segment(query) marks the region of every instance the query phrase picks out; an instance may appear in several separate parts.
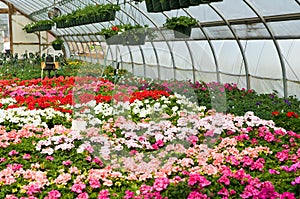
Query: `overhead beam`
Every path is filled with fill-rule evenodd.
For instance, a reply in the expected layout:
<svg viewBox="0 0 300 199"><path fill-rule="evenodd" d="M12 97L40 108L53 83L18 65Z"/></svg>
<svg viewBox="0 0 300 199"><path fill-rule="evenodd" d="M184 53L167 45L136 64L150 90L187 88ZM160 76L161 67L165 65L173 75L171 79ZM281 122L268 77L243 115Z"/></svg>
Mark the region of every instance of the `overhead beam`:
<svg viewBox="0 0 300 199"><path fill-rule="evenodd" d="M264 16L264 18L267 23L270 22L286 21L295 20L299 20L300 18L300 13L294 13L290 14L275 15L269 16ZM262 22L260 18L258 17L253 17L249 18L237 19L227 20L230 25L237 25L248 24L252 24L261 23ZM201 22L201 24L204 28L205 27L226 26L227 24L223 20L221 21L203 22Z"/></svg>

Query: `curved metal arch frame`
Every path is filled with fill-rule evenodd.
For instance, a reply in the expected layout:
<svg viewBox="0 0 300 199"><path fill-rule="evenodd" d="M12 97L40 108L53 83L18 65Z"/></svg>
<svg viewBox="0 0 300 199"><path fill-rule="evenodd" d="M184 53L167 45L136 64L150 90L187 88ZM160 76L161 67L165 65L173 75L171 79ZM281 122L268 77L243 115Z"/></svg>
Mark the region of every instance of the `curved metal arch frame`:
<svg viewBox="0 0 300 199"><path fill-rule="evenodd" d="M274 34L271 29L266 22L263 16L259 14L259 13L255 7L250 3L249 4L248 0L243 0L244 3L258 16L264 25L268 32L271 37L277 52L280 62L282 71L283 81L283 85L284 97L286 98L288 97L287 80L286 73L286 69L284 61L282 57L282 55L280 47L274 35Z"/></svg>
<svg viewBox="0 0 300 199"><path fill-rule="evenodd" d="M228 21L221 13L216 7L210 4L209 3L209 7L218 14L219 18L220 16L224 22L225 22L236 41L240 50L243 60L245 69L246 77L246 82L247 90L250 90L251 87L250 80L249 68L247 58L243 49L243 47L240 40Z"/></svg>
<svg viewBox="0 0 300 199"><path fill-rule="evenodd" d="M217 82L220 82L220 75L219 66L215 50L211 41L211 40L206 32L202 26L200 22L197 24L199 28L203 34L207 41L212 53L214 60L216 68L217 80ZM192 16L186 9L183 9L191 18Z"/></svg>

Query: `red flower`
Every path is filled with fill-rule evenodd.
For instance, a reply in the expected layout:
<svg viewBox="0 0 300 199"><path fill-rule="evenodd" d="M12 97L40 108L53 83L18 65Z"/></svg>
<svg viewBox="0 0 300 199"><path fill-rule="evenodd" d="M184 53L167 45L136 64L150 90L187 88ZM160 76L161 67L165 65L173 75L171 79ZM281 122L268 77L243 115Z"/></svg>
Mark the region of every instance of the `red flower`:
<svg viewBox="0 0 300 199"><path fill-rule="evenodd" d="M290 118L293 117L298 118L299 117L297 113L293 112L289 112L285 115Z"/></svg>
<svg viewBox="0 0 300 199"><path fill-rule="evenodd" d="M116 26L114 26L110 29L114 31L119 31L119 28Z"/></svg>
<svg viewBox="0 0 300 199"><path fill-rule="evenodd" d="M279 112L278 111L274 111L273 110L272 115L275 116L279 115Z"/></svg>

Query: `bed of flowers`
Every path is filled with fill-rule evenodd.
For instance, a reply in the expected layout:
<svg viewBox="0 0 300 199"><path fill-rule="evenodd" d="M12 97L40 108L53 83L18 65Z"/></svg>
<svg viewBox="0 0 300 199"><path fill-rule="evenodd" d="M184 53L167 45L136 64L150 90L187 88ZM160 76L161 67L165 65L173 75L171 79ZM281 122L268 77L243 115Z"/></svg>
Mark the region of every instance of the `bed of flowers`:
<svg viewBox="0 0 300 199"><path fill-rule="evenodd" d="M230 93L239 92L246 98L251 97L256 93L237 89L235 85L228 84L218 87L218 94L225 93L229 101L224 112L217 112L206 102L209 89L218 84L186 83L164 83L156 84L139 80L136 84L131 79L117 85L108 80L97 78L63 77L50 79L20 80L0 80L0 189L0 198L10 199L41 198L53 199L64 198L96 198L100 199L115 198L135 199L184 198L290 198L300 198L300 148L299 119L295 103L288 107L274 106L265 119L255 116L256 111L244 110L243 114L231 114L233 97ZM191 90L195 95L188 95ZM224 99L219 94L219 99Z"/></svg>

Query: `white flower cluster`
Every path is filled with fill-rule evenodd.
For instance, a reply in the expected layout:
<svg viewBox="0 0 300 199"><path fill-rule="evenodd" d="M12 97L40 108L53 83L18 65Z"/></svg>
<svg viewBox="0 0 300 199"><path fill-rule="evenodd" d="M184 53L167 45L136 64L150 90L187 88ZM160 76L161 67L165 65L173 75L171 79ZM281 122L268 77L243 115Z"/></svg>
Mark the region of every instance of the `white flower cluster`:
<svg viewBox="0 0 300 199"><path fill-rule="evenodd" d="M12 105L18 102L13 98L2 98L1 100L0 98L0 103L4 105Z"/></svg>
<svg viewBox="0 0 300 199"><path fill-rule="evenodd" d="M37 151L41 151L41 154L46 154L51 155L56 151L60 149L63 150L70 150L75 147L74 142L76 140L81 140L82 138L78 131L72 131L65 135L61 135L49 137L47 140L41 140L37 143L36 148Z"/></svg>
<svg viewBox="0 0 300 199"><path fill-rule="evenodd" d="M60 116L64 117L68 120L70 120L72 116L68 113L62 113L51 108L47 108L42 110L28 110L27 107L20 107L18 108L8 109L6 110L0 109L0 124L7 123L11 123L17 125L18 127L22 127L26 124L32 124L36 126L43 127L48 127L46 123L46 120L50 120L58 116Z"/></svg>

